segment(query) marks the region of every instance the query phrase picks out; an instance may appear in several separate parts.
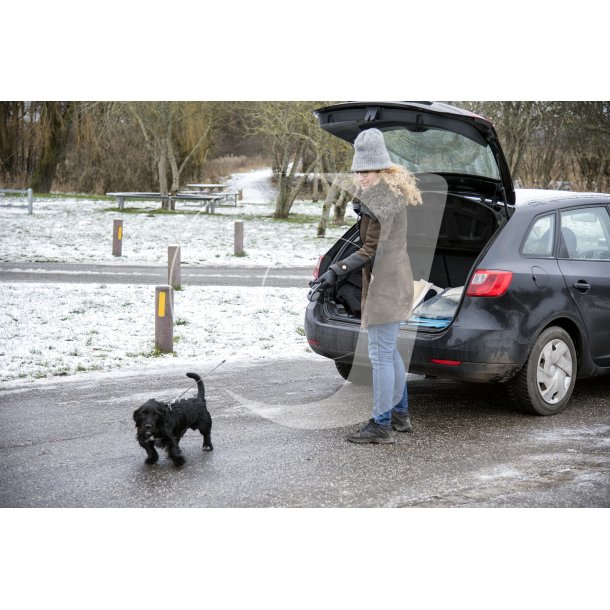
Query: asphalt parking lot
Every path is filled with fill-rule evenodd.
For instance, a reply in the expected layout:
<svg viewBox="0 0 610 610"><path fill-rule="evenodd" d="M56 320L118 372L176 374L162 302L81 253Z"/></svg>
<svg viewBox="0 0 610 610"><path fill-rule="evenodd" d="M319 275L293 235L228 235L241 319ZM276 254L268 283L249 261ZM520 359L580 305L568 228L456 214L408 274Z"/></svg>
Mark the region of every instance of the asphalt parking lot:
<svg viewBox="0 0 610 610"><path fill-rule="evenodd" d="M206 380L207 395L213 420L214 452L201 452L201 435L189 430L180 444L188 462L178 469L163 455L156 466L144 465L145 453L136 442L132 411L149 397L170 399L192 384L181 368L143 369L111 374L99 373L8 385L0 391L0 420L3 432L0 444L0 507L591 507L610 507L610 422L608 400L610 377L578 382L570 408L554 417L529 416L513 411L506 403L501 388L410 376L410 397L415 433L397 435L396 445L354 446L343 437L368 417L369 392L343 382L327 359L309 359L266 362L247 366L229 362Z"/></svg>

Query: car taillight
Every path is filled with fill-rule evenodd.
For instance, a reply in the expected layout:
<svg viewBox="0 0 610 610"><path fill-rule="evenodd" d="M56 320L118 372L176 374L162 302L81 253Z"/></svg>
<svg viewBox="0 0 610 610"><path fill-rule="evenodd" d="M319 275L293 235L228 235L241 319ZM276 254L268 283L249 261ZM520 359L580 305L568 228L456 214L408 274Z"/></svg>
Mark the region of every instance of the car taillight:
<svg viewBox="0 0 610 610"><path fill-rule="evenodd" d="M467 296L490 297L497 297L505 294L512 280L513 273L509 271L477 269L474 274L468 286L466 293Z"/></svg>
<svg viewBox="0 0 610 610"><path fill-rule="evenodd" d="M319 257L313 273L313 279L314 281L318 279L319 277L320 272L320 268L324 255L320 255Z"/></svg>

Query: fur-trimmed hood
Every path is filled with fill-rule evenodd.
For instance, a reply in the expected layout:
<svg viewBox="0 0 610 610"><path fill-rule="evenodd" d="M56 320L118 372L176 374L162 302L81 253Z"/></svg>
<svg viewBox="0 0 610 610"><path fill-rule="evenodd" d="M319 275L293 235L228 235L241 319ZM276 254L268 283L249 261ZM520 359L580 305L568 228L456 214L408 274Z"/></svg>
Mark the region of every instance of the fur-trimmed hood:
<svg viewBox="0 0 610 610"><path fill-rule="evenodd" d="M393 193L385 181L382 179L376 184L371 186L365 190L359 187L355 194L356 198L362 205L361 209L363 213L370 211L374 217L380 222L387 221L406 207L409 204L404 196Z"/></svg>

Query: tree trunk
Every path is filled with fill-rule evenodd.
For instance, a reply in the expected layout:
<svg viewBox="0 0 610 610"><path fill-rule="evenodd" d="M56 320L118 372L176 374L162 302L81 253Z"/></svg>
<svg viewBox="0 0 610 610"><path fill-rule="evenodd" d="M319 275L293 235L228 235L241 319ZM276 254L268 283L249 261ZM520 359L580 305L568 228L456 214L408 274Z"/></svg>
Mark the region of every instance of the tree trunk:
<svg viewBox="0 0 610 610"><path fill-rule="evenodd" d="M24 122L23 102L0 102L0 178L3 183L12 182L17 175L23 172L23 160L19 153L23 150L23 139L21 135L21 127Z"/></svg>
<svg viewBox="0 0 610 610"><path fill-rule="evenodd" d="M345 223L345 215L347 207L348 199L346 191L342 190L339 193L338 199L335 203L334 218L333 223L336 225L341 225Z"/></svg>
<svg viewBox="0 0 610 610"><path fill-rule="evenodd" d="M520 169L524 153L530 138L531 134L530 128L531 110L528 105L526 111L525 122L522 129L520 129L515 143L516 151L516 158L513 166L511 169L511 174L515 180L519 178Z"/></svg>
<svg viewBox="0 0 610 610"><path fill-rule="evenodd" d="M317 237L325 237L332 204L327 197L324 202L322 209L322 213L317 229Z"/></svg>
<svg viewBox="0 0 610 610"><path fill-rule="evenodd" d="M34 191L46 193L50 192L57 171L57 167L63 159L65 152L74 109L74 102L66 102L62 107L62 102L43 102L41 108L41 120L43 124L43 142L40 160L32 177L31 186Z"/></svg>
<svg viewBox="0 0 610 610"><path fill-rule="evenodd" d="M172 174L172 183L171 192L175 194L180 190L180 172L174 152L172 143L170 138L168 138L167 143L168 156Z"/></svg>
<svg viewBox="0 0 610 610"><path fill-rule="evenodd" d="M604 152L601 157L599 164L599 170L596 178L595 191L598 192L603 192L604 181L604 177L606 173L608 164L607 159L607 153Z"/></svg>
<svg viewBox="0 0 610 610"><path fill-rule="evenodd" d="M317 170L314 175L313 184L313 188L312 201L316 203L319 199L319 176Z"/></svg>
<svg viewBox="0 0 610 610"><path fill-rule="evenodd" d="M339 181L340 183L340 176L336 176L329 188L323 205L321 217L317 230L317 237L325 237L331 208L340 194Z"/></svg>
<svg viewBox="0 0 610 610"><path fill-rule="evenodd" d="M161 148L158 160L158 172L160 192L161 195L169 195L168 188L167 174L168 156L165 142L161 142ZM174 201L164 200L162 203L162 209L169 210L174 208Z"/></svg>
<svg viewBox="0 0 610 610"><path fill-rule="evenodd" d="M274 215L274 219L286 219L289 214L290 208L292 204L291 195L293 188L293 181L294 175L301 160L301 147L291 153L290 149L293 144L284 143L279 156L277 180L278 193ZM292 156L292 166L289 173L288 168Z"/></svg>
<svg viewBox="0 0 610 610"><path fill-rule="evenodd" d="M294 155L293 162L289 175L281 174L280 177L278 196L274 218L279 219L283 219L287 218L297 195L303 186L309 174L318 161L315 158L312 163L305 169L302 174L295 183L295 175L299 166L302 162L304 147L302 144Z"/></svg>
<svg viewBox="0 0 610 610"><path fill-rule="evenodd" d="M292 203L289 183L290 177L283 173L278 176L278 193L276 201L276 205L274 215L274 219L285 219L288 217L290 209Z"/></svg>

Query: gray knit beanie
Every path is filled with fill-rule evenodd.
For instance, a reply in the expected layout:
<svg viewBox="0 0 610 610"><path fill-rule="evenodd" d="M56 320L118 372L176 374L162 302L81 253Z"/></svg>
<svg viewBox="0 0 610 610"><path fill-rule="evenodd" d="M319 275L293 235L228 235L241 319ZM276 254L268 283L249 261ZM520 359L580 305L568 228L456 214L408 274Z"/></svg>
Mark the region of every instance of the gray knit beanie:
<svg viewBox="0 0 610 610"><path fill-rule="evenodd" d="M358 135L354 142L354 147L355 151L351 169L352 172L363 171L369 171L386 169L392 166L392 163L386 148L382 132L375 128L371 128L364 131Z"/></svg>

